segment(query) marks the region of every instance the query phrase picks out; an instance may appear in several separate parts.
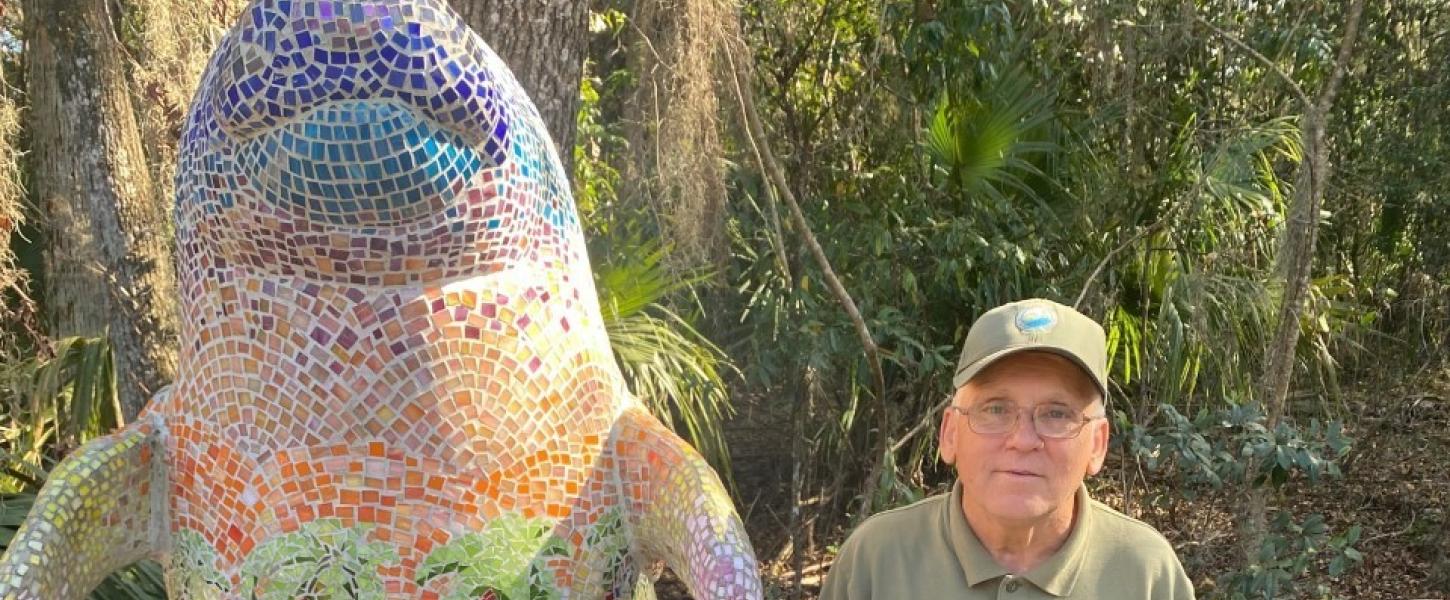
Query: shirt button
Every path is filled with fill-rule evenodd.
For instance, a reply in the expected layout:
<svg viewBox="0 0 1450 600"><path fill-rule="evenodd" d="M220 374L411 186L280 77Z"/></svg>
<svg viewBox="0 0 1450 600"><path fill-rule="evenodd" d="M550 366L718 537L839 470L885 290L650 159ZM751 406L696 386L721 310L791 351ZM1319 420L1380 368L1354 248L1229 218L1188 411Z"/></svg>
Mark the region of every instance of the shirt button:
<svg viewBox="0 0 1450 600"><path fill-rule="evenodd" d="M1021 584L1018 580L1009 578L1005 583L1004 588L1007 593L1015 593L1019 589Z"/></svg>

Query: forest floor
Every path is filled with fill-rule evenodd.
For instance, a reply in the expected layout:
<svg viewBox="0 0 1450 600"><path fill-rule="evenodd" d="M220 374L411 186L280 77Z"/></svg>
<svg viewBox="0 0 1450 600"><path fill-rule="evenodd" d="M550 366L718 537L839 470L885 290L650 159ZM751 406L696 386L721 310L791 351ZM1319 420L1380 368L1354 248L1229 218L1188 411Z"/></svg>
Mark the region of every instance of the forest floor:
<svg viewBox="0 0 1450 600"><path fill-rule="evenodd" d="M1341 466L1343 477L1312 484L1291 481L1271 506L1291 507L1297 518L1320 513L1333 531L1343 531L1356 524L1362 528L1361 540L1354 545L1364 556L1363 564L1336 580L1323 575L1314 582L1327 585L1333 597L1360 600L1450 599L1450 564L1435 565L1437 557L1450 557L1450 539L1446 529L1450 514L1450 368L1399 382L1365 381L1344 393L1354 447ZM1202 597L1215 588L1213 574L1231 571L1239 557L1234 535L1233 512L1242 496L1222 493L1201 498L1187 508L1136 515L1155 526L1174 542ZM1323 563L1317 571L1326 573Z"/></svg>
<svg viewBox="0 0 1450 600"><path fill-rule="evenodd" d="M1354 449L1341 466L1344 476L1315 484L1289 482L1271 506L1292 507L1297 519L1319 512L1334 532L1359 524L1364 533L1355 547L1365 555L1363 563L1339 579L1329 579L1321 563L1311 584L1326 584L1332 597L1359 600L1450 600L1450 563L1435 564L1437 557L1450 557L1450 428L1450 366L1387 382L1365 377L1344 389L1341 399ZM746 523L766 575L766 599L791 597L796 561L789 558L789 418L760 411L762 404L741 407L729 434ZM1129 513L1157 527L1175 545L1202 598L1216 589L1215 575L1232 570L1238 559L1232 512L1242 496L1225 492L1203 494L1189 504L1164 483L1150 480L1134 492L1137 498L1156 497L1169 500L1150 504L1139 500ZM843 532L813 540L812 549L801 560L802 598L813 599ZM1124 505L1123 496L1113 483L1097 481L1098 498L1119 509ZM679 582L668 576L658 585L659 597L666 600L688 598ZM1104 476L1122 468L1111 459Z"/></svg>

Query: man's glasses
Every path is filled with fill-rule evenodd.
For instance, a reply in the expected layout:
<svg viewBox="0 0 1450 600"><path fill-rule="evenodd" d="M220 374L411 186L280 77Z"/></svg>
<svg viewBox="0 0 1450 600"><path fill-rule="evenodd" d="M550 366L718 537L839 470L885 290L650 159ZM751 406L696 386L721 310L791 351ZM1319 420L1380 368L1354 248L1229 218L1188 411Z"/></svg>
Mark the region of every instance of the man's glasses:
<svg viewBox="0 0 1450 600"><path fill-rule="evenodd" d="M982 435L999 435L1008 433L1014 430L1024 410L1007 401L990 401L970 407L952 406L946 407L965 416L971 430ZM1030 408L1032 422L1038 435L1045 438L1070 439L1078 436L1086 424L1103 417L1099 416L1086 417L1082 412L1065 406L1045 404Z"/></svg>

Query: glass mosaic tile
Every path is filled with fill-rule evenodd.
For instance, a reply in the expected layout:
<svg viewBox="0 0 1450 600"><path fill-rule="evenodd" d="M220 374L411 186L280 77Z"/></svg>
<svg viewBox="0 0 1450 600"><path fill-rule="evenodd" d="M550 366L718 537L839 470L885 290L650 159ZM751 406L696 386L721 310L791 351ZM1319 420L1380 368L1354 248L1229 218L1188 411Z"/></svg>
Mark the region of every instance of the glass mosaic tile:
<svg viewBox="0 0 1450 600"><path fill-rule="evenodd" d="M535 108L501 60L440 0L257 0L217 48L186 120L177 177L176 236L183 322L178 379L129 428L81 448L56 469L0 566L0 598L80 598L107 573L147 555L163 560L170 593L179 598L631 598L662 562L678 573L697 598L752 599L762 594L751 546L720 482L699 455L647 413L624 385L604 332L582 232L561 165Z"/></svg>

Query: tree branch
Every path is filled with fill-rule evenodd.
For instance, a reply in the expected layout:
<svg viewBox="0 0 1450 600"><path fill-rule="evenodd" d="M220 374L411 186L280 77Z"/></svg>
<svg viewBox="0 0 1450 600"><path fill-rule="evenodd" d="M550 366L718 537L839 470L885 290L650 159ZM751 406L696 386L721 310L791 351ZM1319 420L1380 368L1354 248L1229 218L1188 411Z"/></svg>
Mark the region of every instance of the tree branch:
<svg viewBox="0 0 1450 600"><path fill-rule="evenodd" d="M913 438L925 430L927 426L935 422L937 416L953 401L953 396L948 396L940 401L910 430L903 435L891 446L890 451L894 453L898 451L902 448Z"/></svg>
<svg viewBox="0 0 1450 600"><path fill-rule="evenodd" d="M1306 107L1310 105L1310 98L1299 85L1271 60L1232 34L1214 25L1196 13L1193 18L1201 24L1207 27L1234 45L1242 49L1269 69L1289 86L1295 95Z"/></svg>
<svg viewBox="0 0 1450 600"><path fill-rule="evenodd" d="M1358 0L1350 7L1343 40L1330 79L1320 94L1317 105L1327 122L1327 112L1331 107L1336 96L1352 53L1352 48L1357 38L1363 7L1363 0Z"/></svg>
<svg viewBox="0 0 1450 600"><path fill-rule="evenodd" d="M1116 247L1103 257L1085 281L1081 290L1073 304L1074 310L1079 310L1080 306L1094 282L1109 262L1118 254L1144 238L1155 233L1163 228L1169 221L1164 217Z"/></svg>
<svg viewBox="0 0 1450 600"><path fill-rule="evenodd" d="M771 151L753 99L753 87L740 65L730 56L733 78L742 109L742 114L754 147L758 149L762 167L789 207L793 221L801 233L831 292L852 323L864 349L868 363L874 378L879 398L884 402L885 398L884 374L881 364L880 351L854 301L841 283L824 252L814 235L787 181L783 170ZM727 49L727 57L734 53ZM882 435L889 433L883 430Z"/></svg>
<svg viewBox="0 0 1450 600"><path fill-rule="evenodd" d="M832 294L852 323L863 347L868 364L873 376L880 405L878 409L879 442L865 483L867 488L862 497L858 518L863 518L871 513L873 501L872 487L879 478L887 452L892 448L890 415L886 403L886 390L879 349L854 301L840 281L815 237L787 181L784 171L772 153L754 102L753 84L741 64L734 60L732 49L727 46L724 50L730 63L735 87L751 142L759 151L761 166L788 205L793 221L803 237Z"/></svg>
<svg viewBox="0 0 1450 600"><path fill-rule="evenodd" d="M1280 252L1284 285L1274 335L1265 350L1265 364L1258 392L1253 395L1255 403L1264 412L1264 425L1272 432L1283 415L1296 361L1296 349L1300 334L1300 321L1312 271L1320 209L1328 173L1328 161L1325 134L1329 111L1356 41L1364 0L1356 0L1349 8L1344 37L1330 78L1321 90L1316 101L1312 101L1298 85L1266 58L1233 36L1195 16L1197 20L1249 53L1287 82L1303 105L1302 131L1304 158L1295 183L1294 198L1289 211L1283 245ZM1240 510L1240 550L1248 563L1255 564L1265 533L1267 490L1263 487L1252 486ZM1249 464L1244 481L1253 482L1258 476L1259 468Z"/></svg>

